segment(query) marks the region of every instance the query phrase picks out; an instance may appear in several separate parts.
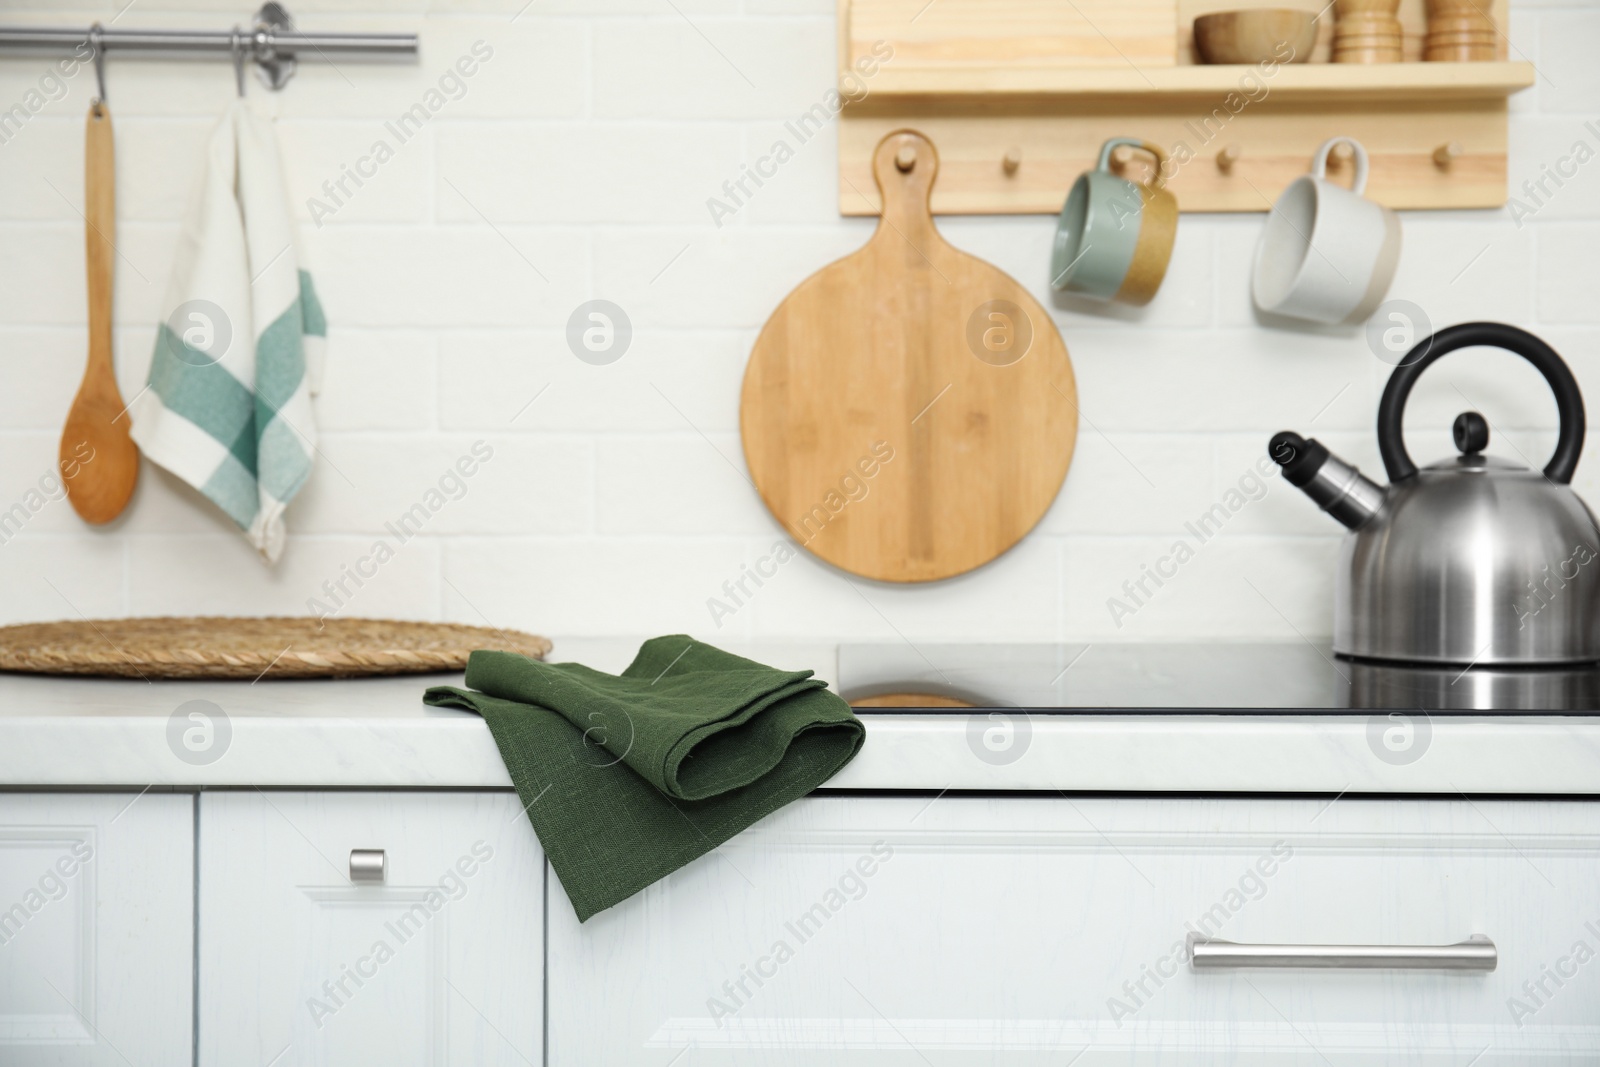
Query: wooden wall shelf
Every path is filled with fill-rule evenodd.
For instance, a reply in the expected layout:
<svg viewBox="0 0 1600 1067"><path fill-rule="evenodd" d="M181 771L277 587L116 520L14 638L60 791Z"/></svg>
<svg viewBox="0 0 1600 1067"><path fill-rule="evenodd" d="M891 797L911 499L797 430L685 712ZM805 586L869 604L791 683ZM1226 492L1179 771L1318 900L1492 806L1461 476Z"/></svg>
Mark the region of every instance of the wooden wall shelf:
<svg viewBox="0 0 1600 1067"><path fill-rule="evenodd" d="M873 148L889 131L910 126L929 136L941 154L941 174L933 192L933 211L942 214L1056 213L1076 175L1093 165L1099 146L1109 136L1139 136L1163 144L1179 162L1168 182L1184 211L1265 211L1289 181L1306 172L1312 151L1328 137L1346 134L1364 143L1371 160L1368 195L1396 209L1497 208L1506 198L1507 98L1535 81L1533 66L1525 62L1337 64L1326 62L1328 29L1324 26L1311 63L1280 64L1271 70L1195 64L1187 31L1195 12L1240 5L1238 0L965 0L840 0L840 91L847 99L839 125L840 209L846 215L876 215L880 209L870 164ZM1402 0L1408 53L1421 54L1422 0ZM865 77L856 64L887 43L894 53ZM1505 0L1494 0L1496 23L1505 25ZM1276 0L1317 10L1323 0Z"/></svg>
<svg viewBox="0 0 1600 1067"><path fill-rule="evenodd" d="M891 62L871 78L869 94L857 107L892 100L957 98L979 96L990 98L1171 98L1220 97L1240 89L1242 81L1256 69L1248 66L1188 65L1144 69L1029 67L964 68L897 66ZM1499 61L1467 63L1400 63L1365 65L1318 63L1283 65L1262 81L1271 97L1329 102L1365 100L1422 102L1438 100L1501 100L1534 83L1532 63Z"/></svg>

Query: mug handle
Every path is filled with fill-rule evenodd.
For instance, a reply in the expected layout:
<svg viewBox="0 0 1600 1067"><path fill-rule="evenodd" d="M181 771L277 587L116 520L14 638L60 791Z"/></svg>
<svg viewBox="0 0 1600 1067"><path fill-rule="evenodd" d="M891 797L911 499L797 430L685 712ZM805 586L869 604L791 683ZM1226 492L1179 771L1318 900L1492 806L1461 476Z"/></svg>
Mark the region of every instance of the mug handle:
<svg viewBox="0 0 1600 1067"><path fill-rule="evenodd" d="M1342 143L1352 147L1355 166L1355 173L1351 188L1352 193L1363 196L1367 181L1369 168L1368 156L1363 146L1352 138L1340 136L1331 138L1318 147L1313 156L1312 174L1316 179L1326 180L1327 157L1335 146Z"/></svg>
<svg viewBox="0 0 1600 1067"><path fill-rule="evenodd" d="M1127 146L1144 150L1154 157L1156 162L1153 179L1148 183L1151 188L1159 189L1163 187L1165 180L1164 171L1168 163L1168 158L1165 152L1154 143L1136 138L1110 138L1103 144L1097 165L1097 169L1110 172L1111 168L1111 154L1118 147Z"/></svg>

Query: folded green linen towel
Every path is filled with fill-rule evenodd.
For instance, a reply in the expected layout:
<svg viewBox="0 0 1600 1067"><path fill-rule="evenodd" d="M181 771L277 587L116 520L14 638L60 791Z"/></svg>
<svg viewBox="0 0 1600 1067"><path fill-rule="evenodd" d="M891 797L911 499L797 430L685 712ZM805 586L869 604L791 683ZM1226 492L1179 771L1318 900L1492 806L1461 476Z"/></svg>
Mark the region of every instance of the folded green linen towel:
<svg viewBox="0 0 1600 1067"><path fill-rule="evenodd" d="M513 653L475 650L468 661L465 689L445 686L428 689L425 703L473 710L485 718L537 835L581 921L633 895L828 780L854 757L864 740L865 729L847 705L807 671L789 672L767 667L679 634L649 640L619 677L574 664L547 664Z"/></svg>

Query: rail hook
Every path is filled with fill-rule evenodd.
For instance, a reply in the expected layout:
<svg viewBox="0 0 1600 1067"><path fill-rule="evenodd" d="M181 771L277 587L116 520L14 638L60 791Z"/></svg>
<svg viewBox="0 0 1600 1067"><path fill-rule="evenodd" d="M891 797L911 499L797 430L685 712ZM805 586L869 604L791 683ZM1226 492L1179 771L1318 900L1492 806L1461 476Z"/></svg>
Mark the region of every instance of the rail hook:
<svg viewBox="0 0 1600 1067"><path fill-rule="evenodd" d="M236 80L237 94L240 99L244 98L246 94L246 82L244 68L244 35L236 24L231 31L230 47Z"/></svg>
<svg viewBox="0 0 1600 1067"><path fill-rule="evenodd" d="M97 21L90 26L88 39L91 49L97 85L97 95L91 101L91 109L98 116L107 102L107 95L105 87L103 29L101 23Z"/></svg>

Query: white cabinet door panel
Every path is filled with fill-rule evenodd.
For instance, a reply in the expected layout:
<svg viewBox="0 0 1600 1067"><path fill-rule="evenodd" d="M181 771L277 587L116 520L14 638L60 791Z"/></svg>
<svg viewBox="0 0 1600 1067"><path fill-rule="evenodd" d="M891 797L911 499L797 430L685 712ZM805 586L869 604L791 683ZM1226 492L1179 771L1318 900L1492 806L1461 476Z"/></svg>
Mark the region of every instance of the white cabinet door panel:
<svg viewBox="0 0 1600 1067"><path fill-rule="evenodd" d="M275 1064L295 1067L524 1065L542 1058L543 857L515 796L508 793L251 793L206 793L201 800L200 1064L204 1067ZM387 868L383 884L352 884L348 864L353 849L383 849Z"/></svg>
<svg viewBox="0 0 1600 1067"><path fill-rule="evenodd" d="M580 926L552 880L550 911L550 1063L555 1067L961 1065L1233 1064L1242 1067L1424 1065L1600 1065L1600 803L1437 801L847 797L805 799L636 897ZM1499 969L1486 975L1429 971L1191 970L1183 948L1189 931L1239 942L1439 946L1483 933L1499 946Z"/></svg>
<svg viewBox="0 0 1600 1067"><path fill-rule="evenodd" d="M164 1067L191 1062L193 983L193 796L122 794L0 794L0 1063L8 1067Z"/></svg>

